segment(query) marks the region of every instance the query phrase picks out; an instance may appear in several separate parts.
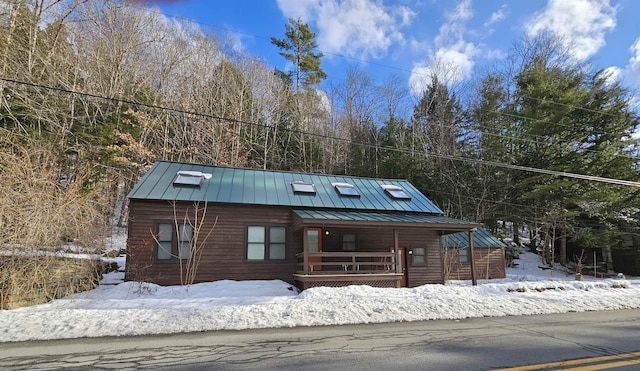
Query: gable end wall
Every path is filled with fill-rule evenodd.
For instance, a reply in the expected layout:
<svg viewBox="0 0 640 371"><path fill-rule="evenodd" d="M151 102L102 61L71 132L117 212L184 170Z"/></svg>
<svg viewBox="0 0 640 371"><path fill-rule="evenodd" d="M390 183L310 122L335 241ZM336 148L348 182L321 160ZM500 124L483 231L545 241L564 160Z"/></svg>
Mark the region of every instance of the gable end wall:
<svg viewBox="0 0 640 371"><path fill-rule="evenodd" d="M301 245L301 241L296 241L289 227L291 223L290 207L269 207L208 203L206 216L201 235L205 235L212 228L217 216L217 222L210 236L205 242L197 272L195 282L207 282L226 279L235 280L264 280L279 279L293 284L292 275L296 267L296 247ZM129 208L129 233L127 243L127 260L125 280L151 282L162 285L176 285L181 283L179 262L175 260L168 262L155 259L155 241L153 235L156 230L157 223L174 223L174 209L171 202L161 201L131 200ZM247 261L245 257L247 225L282 225L287 227L286 260ZM187 210L193 214L194 202L178 202L175 208L180 222ZM204 207L204 203L200 203L200 208Z"/></svg>

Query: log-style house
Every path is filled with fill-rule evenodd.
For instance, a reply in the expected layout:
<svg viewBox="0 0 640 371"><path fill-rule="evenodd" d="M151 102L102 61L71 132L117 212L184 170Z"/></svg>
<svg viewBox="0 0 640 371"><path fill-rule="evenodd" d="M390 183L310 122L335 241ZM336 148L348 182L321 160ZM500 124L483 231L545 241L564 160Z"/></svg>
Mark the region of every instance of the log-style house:
<svg viewBox="0 0 640 371"><path fill-rule="evenodd" d="M406 180L396 180L234 168L162 161L153 166L134 187L130 193L126 280L146 281L164 285L221 280L283 280L301 288L363 284L380 287L412 287L432 283L443 283L445 278L442 236L462 231L471 238L479 224L443 216L438 207Z"/></svg>

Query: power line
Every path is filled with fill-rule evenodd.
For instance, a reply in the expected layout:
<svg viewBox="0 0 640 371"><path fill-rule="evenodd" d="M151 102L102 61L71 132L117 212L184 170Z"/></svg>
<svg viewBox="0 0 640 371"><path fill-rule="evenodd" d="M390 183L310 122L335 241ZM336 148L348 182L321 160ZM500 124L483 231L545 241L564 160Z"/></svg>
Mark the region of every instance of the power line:
<svg viewBox="0 0 640 371"><path fill-rule="evenodd" d="M154 11L153 8L143 7L142 9L155 12L156 14L171 18L184 20L197 25L213 28L229 32L253 37L254 38L270 42L271 38L247 32L234 30L227 27L213 25L182 16L166 14L161 11ZM329 52L317 49L325 55L330 55L344 59L376 66L411 74L415 73L415 74L426 77L431 77L427 74L413 71L409 69L372 61L367 59L353 57L338 53ZM532 97L527 95L521 95L525 98L563 106L570 108L581 110L586 112L597 113L605 115L613 115L612 113L600 110L574 105L546 100L546 99ZM345 80L344 78L339 80Z"/></svg>
<svg viewBox="0 0 640 371"><path fill-rule="evenodd" d="M523 138L526 137L538 137L544 139L543 137L535 135L529 135L524 133L520 133L520 137L513 137L501 134L489 132L490 131L482 131L481 134L499 138L532 144L541 145L548 145L548 143L543 140L531 139ZM640 158L637 156L622 154L613 154L612 157L628 158L626 159L640 160ZM580 148L581 151L586 152L598 154L602 154L602 151L596 150L589 148ZM577 143L563 143L568 147L572 147Z"/></svg>
<svg viewBox="0 0 640 371"><path fill-rule="evenodd" d="M539 210L540 207L533 205L522 204L492 199L487 197L483 198L466 195L462 195L444 191L437 189L430 189L424 193L433 193L446 195L455 198L459 198L476 201L479 201L483 203L487 203L492 204L496 206L505 206L516 207L520 209Z"/></svg>
<svg viewBox="0 0 640 371"><path fill-rule="evenodd" d="M305 135L322 139L328 139L349 144L353 144L365 147L379 149L429 157L459 161L496 167L555 176L628 186L640 187L640 182L595 176L559 171L543 169L520 165L508 164L485 160L451 155L420 152L413 150L362 142L356 142L350 139L320 134L313 133L297 129L281 128L291 133ZM80 92L68 89L51 87L39 84L20 81L3 77L0 77L0 80L11 83L56 91L71 94L81 95L104 100L135 105L172 112L191 115L199 117L248 125L258 127L269 128L268 125L236 119L223 117L186 110L160 106L146 103L141 103L120 98L102 96L95 94Z"/></svg>
<svg viewBox="0 0 640 371"><path fill-rule="evenodd" d="M241 31L233 30L229 28L207 24L185 17L171 15L167 15L159 11L155 13L169 17L184 20L202 26L210 27L226 31L254 37L263 40L270 40L270 38ZM371 61L366 59L352 57L337 53L331 53L320 50L324 55L332 55L347 60L352 60L358 62L396 70L409 73L413 73L413 71L405 69L399 67ZM551 101L545 99L535 98L527 95L523 95L524 99L529 99L541 101L547 103L559 105L592 113L596 113L609 116L615 115L609 112ZM495 113L505 116L520 119L532 121L570 128L570 125L558 122L553 122L537 118L528 117L520 115L497 111ZM532 137L537 139L529 140L529 143L546 144L537 140L545 137L528 133L520 133L521 137L526 136ZM612 156L632 159L636 159L636 156L621 154L615 154ZM600 152L589 148L582 148L581 151L592 153L598 153ZM485 132L485 134L506 138L506 137L499 134ZM509 138L521 141L527 141L527 139L521 138ZM567 143L568 147L575 143ZM427 76L426 74L417 73L420 75Z"/></svg>
<svg viewBox="0 0 640 371"><path fill-rule="evenodd" d="M498 111L491 111L491 113L496 113L500 115L515 118L533 121L544 123L552 125L565 127L572 128L570 124L561 123L557 122L553 122L546 120L538 118L519 115L514 113L510 113ZM613 115L615 114L607 112L601 111L596 111L604 115ZM542 135L537 137L543 137ZM529 134L533 136L535 135Z"/></svg>
<svg viewBox="0 0 640 371"><path fill-rule="evenodd" d="M541 102L557 105L569 108L577 109L583 111L593 113L601 114L610 116L614 116L615 114L608 112L600 110L596 110L591 108L588 108L559 102L551 101L546 99L534 97L528 95L524 95L522 96L526 99L535 100Z"/></svg>
<svg viewBox="0 0 640 371"><path fill-rule="evenodd" d="M166 17L170 18L179 19L196 25L218 29L224 31L250 36L263 40L270 40L270 38L246 32L234 30L226 27L208 24L191 19L186 17L166 14L155 8L135 5L131 4L132 7ZM333 55L345 59L396 70L409 73L413 73L413 71L395 66L371 61L366 59L352 57L337 53L331 53L319 50L327 55ZM525 98L540 100L548 103L557 104L594 113L595 112L605 115L612 115L612 113L562 103L554 102L537 98L529 97L525 95ZM557 122L552 122L539 119L501 112L496 111L498 114L515 118L531 120L544 123L548 123L552 125L569 127L569 125ZM617 157L625 157L635 159L636 157L619 154L613 154ZM592 152L597 153L599 152L588 148L581 149L586 152ZM527 133L522 133L521 136L540 137ZM524 138L517 138L516 140L524 141ZM490 135L499 136L499 134L488 134ZM535 143L541 143L536 141Z"/></svg>

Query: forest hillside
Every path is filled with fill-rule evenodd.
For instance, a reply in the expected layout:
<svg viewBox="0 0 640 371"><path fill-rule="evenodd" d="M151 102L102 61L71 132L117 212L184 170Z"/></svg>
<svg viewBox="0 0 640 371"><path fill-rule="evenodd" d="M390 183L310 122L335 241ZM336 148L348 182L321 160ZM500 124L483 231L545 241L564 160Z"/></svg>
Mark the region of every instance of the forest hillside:
<svg viewBox="0 0 640 371"><path fill-rule="evenodd" d="M640 199L637 128L639 117L628 90L602 71L572 61L552 35L515 42L510 55L466 85L453 85L436 74L425 76L425 90L418 96L409 95L406 83L393 74L381 85L354 63L340 82L328 84L321 65L323 54L316 49L315 34L307 25L292 19L271 41L284 58L294 61L292 71L278 71L257 56L240 53L227 43L224 34L216 34L184 19L171 19L138 3L107 0L4 1L0 21L0 240L3 250L53 248L72 241L79 246L96 246L100 236L110 233L111 220L126 226L126 202L120 202L146 169L159 159L241 167L408 179L450 216L480 222L499 235L505 233L501 227L507 224L515 231L527 226L533 242L549 259L567 263L588 249L600 250L608 265L615 250L636 251L639 246Z"/></svg>

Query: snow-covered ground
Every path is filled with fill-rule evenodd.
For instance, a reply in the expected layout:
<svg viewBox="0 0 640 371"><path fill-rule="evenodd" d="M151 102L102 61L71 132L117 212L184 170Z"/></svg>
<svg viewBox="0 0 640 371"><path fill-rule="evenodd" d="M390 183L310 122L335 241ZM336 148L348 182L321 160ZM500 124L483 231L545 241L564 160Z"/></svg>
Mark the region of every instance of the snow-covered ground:
<svg viewBox="0 0 640 371"><path fill-rule="evenodd" d="M308 326L444 319L461 319L473 317L519 315L640 308L640 278L598 279L586 276L581 282L561 271L540 270L538 255L523 252L516 268L510 268L506 279L479 282L478 286L472 286L469 281L452 281L444 285L428 285L414 288L382 289L365 286L352 286L341 288L313 288L300 293L292 286L282 281L225 281L197 284L187 287L163 287L147 283L122 282L123 272L108 273L96 289L56 300L46 304L11 310L0 311L0 342L106 336L119 336L217 330L235 330L255 328ZM121 265L124 258L115 258Z"/></svg>

